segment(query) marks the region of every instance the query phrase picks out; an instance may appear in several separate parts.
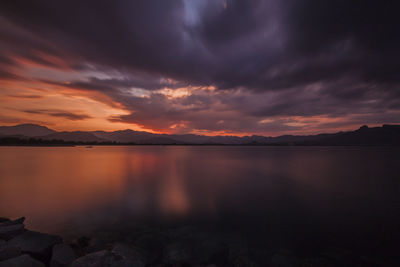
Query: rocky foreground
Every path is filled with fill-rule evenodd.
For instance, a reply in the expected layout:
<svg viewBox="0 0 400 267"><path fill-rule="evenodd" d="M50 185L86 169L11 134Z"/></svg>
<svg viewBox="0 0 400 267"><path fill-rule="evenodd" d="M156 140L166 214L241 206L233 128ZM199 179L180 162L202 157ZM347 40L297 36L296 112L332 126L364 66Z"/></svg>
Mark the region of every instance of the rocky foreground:
<svg viewBox="0 0 400 267"><path fill-rule="evenodd" d="M0 267L41 267L45 266L58 267L68 266L77 267L125 266L140 267L238 267L275 266L399 266L392 261L356 255L345 251L337 250L327 251L317 256L299 257L289 251L280 249L272 251L252 249L248 249L246 244L235 238L222 239L211 234L189 226L165 230L142 230L132 236L121 233L118 237L114 235L107 240L100 242L94 238L82 237L66 242L59 236L27 230L24 225L25 217L14 220L0 218Z"/></svg>

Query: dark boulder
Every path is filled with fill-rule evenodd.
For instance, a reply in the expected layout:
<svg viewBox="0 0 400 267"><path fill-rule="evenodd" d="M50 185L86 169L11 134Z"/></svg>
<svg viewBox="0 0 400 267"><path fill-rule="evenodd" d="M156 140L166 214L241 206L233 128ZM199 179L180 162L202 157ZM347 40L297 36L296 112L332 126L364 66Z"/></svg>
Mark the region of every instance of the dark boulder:
<svg viewBox="0 0 400 267"><path fill-rule="evenodd" d="M102 250L97 252L91 253L77 259L69 266L74 267L88 267L107 266L111 266L112 261L118 260L118 259L117 255L115 260L114 256L110 251L106 250Z"/></svg>
<svg viewBox="0 0 400 267"><path fill-rule="evenodd" d="M94 237L88 237L84 236L76 239L71 243L70 244L71 248L74 250L78 257L79 257L92 253L107 249L110 249L110 242L105 241L101 239Z"/></svg>
<svg viewBox="0 0 400 267"><path fill-rule="evenodd" d="M0 262L0 267L45 267L45 265L41 262L37 260L33 259L33 258L26 254L20 256L3 261Z"/></svg>
<svg viewBox="0 0 400 267"><path fill-rule="evenodd" d="M0 223L6 222L11 220L9 219L4 217L0 217Z"/></svg>
<svg viewBox="0 0 400 267"><path fill-rule="evenodd" d="M110 250L104 250L88 254L75 260L71 265L72 267L95 266L107 266L114 267L120 266L125 267L145 267L145 260L143 255L136 249L123 244L118 243Z"/></svg>
<svg viewBox="0 0 400 267"><path fill-rule="evenodd" d="M3 226L15 225L19 224L23 224L25 220L25 217L21 217L15 220L11 220L7 219L4 221L2 223L0 219L0 227Z"/></svg>
<svg viewBox="0 0 400 267"><path fill-rule="evenodd" d="M57 244L62 243L62 239L58 236L41 233L33 231L26 231L19 235L8 241L8 246L19 247L23 253L27 253L45 262L49 262L53 246Z"/></svg>
<svg viewBox="0 0 400 267"><path fill-rule="evenodd" d="M15 224L13 225L0 225L0 239L8 240L13 238L22 233L25 231L24 225L22 224Z"/></svg>
<svg viewBox="0 0 400 267"><path fill-rule="evenodd" d="M146 258L141 251L140 252L137 248L131 247L120 243L116 243L118 244L115 244L112 250L112 254L113 253L120 256L126 262L131 264L130 266L136 267L145 266L146 260Z"/></svg>
<svg viewBox="0 0 400 267"><path fill-rule="evenodd" d="M63 244L58 244L53 247L51 260L50 263L50 267L62 267L69 266L77 257L76 253L75 253L69 245Z"/></svg>
<svg viewBox="0 0 400 267"><path fill-rule="evenodd" d="M168 245L164 248L163 255L163 262L169 264L187 263L192 261L193 259L193 245L191 242L179 241L180 242L175 242Z"/></svg>
<svg viewBox="0 0 400 267"><path fill-rule="evenodd" d="M107 250L103 250L98 252L88 254L75 260L71 265L71 267L95 267L99 266L116 267L144 267L145 263L138 258L136 258L133 252L127 248L123 248L119 247L119 248L111 250L112 251Z"/></svg>
<svg viewBox="0 0 400 267"><path fill-rule="evenodd" d="M0 261L6 260L12 258L20 256L22 254L20 248L16 247L11 247L6 245L1 247L0 248Z"/></svg>

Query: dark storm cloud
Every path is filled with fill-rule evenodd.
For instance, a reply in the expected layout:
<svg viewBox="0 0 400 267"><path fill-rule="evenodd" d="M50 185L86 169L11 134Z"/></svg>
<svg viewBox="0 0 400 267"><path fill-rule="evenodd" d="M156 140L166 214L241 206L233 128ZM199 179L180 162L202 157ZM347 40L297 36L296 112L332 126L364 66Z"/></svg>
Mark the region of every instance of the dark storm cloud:
<svg viewBox="0 0 400 267"><path fill-rule="evenodd" d="M54 83L63 86L104 93L130 110L133 114L111 119L142 124L150 124L155 128L163 128L175 123L183 122L197 129L262 129L258 121L267 116L319 116L337 117L357 114L368 121L364 114L379 114L380 118L399 111L400 87L400 37L398 33L400 4L396 1L348 0L327 1L313 0L264 0L244 1L202 0L72 1L37 1L3 0L0 5L0 16L4 26L0 26L1 41L0 76L11 77L7 66L13 63L13 55L48 66L59 67L58 63L42 54L64 59L69 67L78 70L104 71L115 70L123 76L118 78L102 78L92 77L85 81L77 80L67 84ZM173 89L188 86L212 86L217 89L213 95L193 94L174 101L161 94L153 94L146 99L126 94L131 88L140 88L152 91L167 87Z"/></svg>
<svg viewBox="0 0 400 267"><path fill-rule="evenodd" d="M110 65L120 68L137 69L156 73L197 84L215 84L225 87L245 86L261 90L290 87L352 74L358 79L386 82L398 82L399 77L395 68L399 66L399 36L396 29L399 24L398 5L396 1L346 1L342 0L325 2L314 0L292 1L227 1L225 10L222 1L204 1L201 7L194 1L136 1L30 1L2 1L1 13L5 18L53 44L92 62ZM58 53L50 44L32 42L25 44L36 50ZM19 46L26 45L15 36L7 38ZM31 60L41 60L31 53ZM8 36L16 35L9 31Z"/></svg>
<svg viewBox="0 0 400 267"><path fill-rule="evenodd" d="M348 70L359 79L368 82L394 83L398 84L400 76L396 70L400 65L400 55L399 51L400 39L397 28L400 22L398 12L400 5L397 1L386 1L382 2L370 0L364 1L346 1L342 0L329 2L312 0L295 1L289 11L288 19L290 32L290 49L294 50L297 54L312 57L316 54L321 54L329 52L336 54L341 51L334 51L340 45L344 46L340 49L344 54L343 63L337 59L332 62L332 72L345 75ZM324 62L329 66L329 62Z"/></svg>
<svg viewBox="0 0 400 267"><path fill-rule="evenodd" d="M152 77L148 77L148 79L144 79L143 77L133 76L134 77L123 78L119 78L101 79L94 77L89 77L88 80L82 81L64 82L60 82L49 80L39 80L42 82L47 84L60 86L69 88L76 89L91 91L96 91L101 92L112 97L113 96L118 95L118 93L129 92L129 90L141 89L145 88L145 90L155 90L165 88L176 88L186 86L186 83L180 83L176 82L172 83L167 80L162 78Z"/></svg>

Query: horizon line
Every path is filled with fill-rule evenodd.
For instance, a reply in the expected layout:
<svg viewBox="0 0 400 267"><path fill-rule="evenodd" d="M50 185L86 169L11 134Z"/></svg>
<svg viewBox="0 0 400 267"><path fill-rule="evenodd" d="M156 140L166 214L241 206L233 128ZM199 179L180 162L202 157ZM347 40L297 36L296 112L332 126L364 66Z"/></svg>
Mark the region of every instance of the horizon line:
<svg viewBox="0 0 400 267"><path fill-rule="evenodd" d="M157 135L192 135L201 136L216 137L220 136L233 137L239 137L239 138L255 136L277 138L275 137L288 136L313 136L323 134L334 134L344 132L350 132L358 130L364 127L369 128L380 128L386 126L400 126L400 123L393 123L373 124L373 127L366 124L363 124L357 128L353 128L349 130L341 130L334 132L323 132L323 131L310 134L282 134L273 136L271 135L249 134L245 134L241 135L237 134L228 134L222 135L220 134L212 135L193 133L160 133L148 131L143 131L133 130L128 128L108 131L104 130L70 130L72 131L55 130L49 126L40 124L32 123L19 123L21 124L5 125L0 125L0 127L14 127L26 125L30 125L44 127L48 129L59 133L63 132L67 133L76 132L105 132L109 133L123 131L128 131L146 133Z"/></svg>

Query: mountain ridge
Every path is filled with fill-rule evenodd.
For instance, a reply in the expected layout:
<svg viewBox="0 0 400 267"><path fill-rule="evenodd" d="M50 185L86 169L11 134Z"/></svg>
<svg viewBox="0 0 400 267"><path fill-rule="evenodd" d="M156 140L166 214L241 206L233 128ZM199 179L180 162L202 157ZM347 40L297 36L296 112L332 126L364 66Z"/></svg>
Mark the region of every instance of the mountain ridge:
<svg viewBox="0 0 400 267"><path fill-rule="evenodd" d="M342 131L334 133L326 133L311 135L285 135L274 137L269 137L257 135L245 136L208 136L192 134L158 134L142 131L136 131L128 129L109 132L105 131L56 131L44 126L33 124L22 124L13 126L0 126L0 139L8 138L25 139L33 138L38 140L89 143L138 144L155 144L200 145L204 144L217 145L247 145L251 144L258 145L400 145L400 125L391 125L385 124L380 127L369 127L365 125L354 131Z"/></svg>
<svg viewBox="0 0 400 267"><path fill-rule="evenodd" d="M40 125L34 124L17 124L19 125L9 126L0 126L0 134L5 135L23 135L29 137L36 137L43 136L54 133L57 131L48 128L48 127Z"/></svg>

